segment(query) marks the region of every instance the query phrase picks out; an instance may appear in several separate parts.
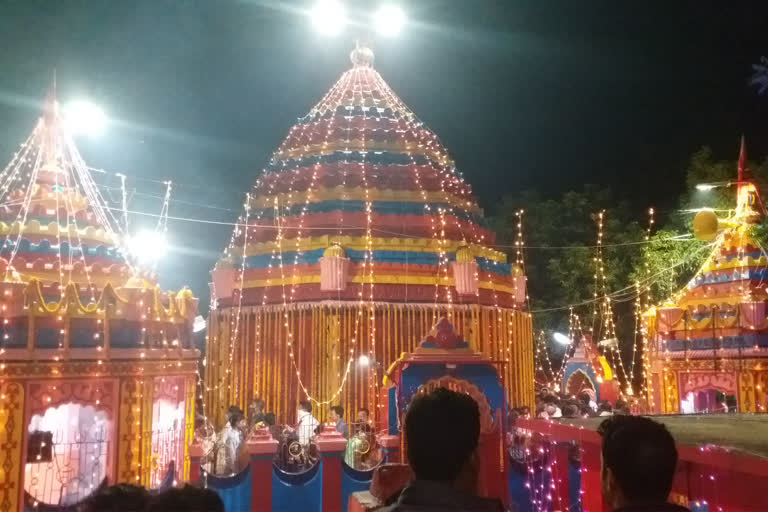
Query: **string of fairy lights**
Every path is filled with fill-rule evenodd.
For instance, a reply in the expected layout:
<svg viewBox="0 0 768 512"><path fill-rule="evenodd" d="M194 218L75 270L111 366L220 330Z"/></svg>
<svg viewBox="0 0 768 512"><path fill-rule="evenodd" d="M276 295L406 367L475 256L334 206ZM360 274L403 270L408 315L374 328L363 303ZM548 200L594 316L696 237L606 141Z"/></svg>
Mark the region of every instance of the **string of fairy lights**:
<svg viewBox="0 0 768 512"><path fill-rule="evenodd" d="M618 292L610 292L607 288L607 281L603 259L603 220L604 212L600 212L598 216L598 234L595 259L596 265L596 272L595 277L597 281L593 299L594 316L593 325L590 329L593 333L597 328L597 334L604 334L607 338L615 337L616 332L613 318L612 299ZM440 286L444 286L444 294L442 298L446 303L450 314L454 299L449 284L448 269L449 267L446 230L449 216L453 211L442 207L437 208L436 212L431 212L424 188L419 184L419 188L425 201L425 208L431 213L437 213L429 216L434 239L438 241L438 255L435 285L435 306L440 302ZM366 308L370 322L374 322L374 265L372 243L373 228L371 219L372 209L372 202L370 198L364 160L360 165L366 199L365 204L365 210L367 215L366 236L366 254L363 261L362 266L368 277L368 306L363 305L365 297L364 290L365 286L361 284L361 309ZM241 233L239 226L244 222L242 258L240 274L240 291L236 315L232 315L234 339L230 351L230 364L232 360L232 355L239 336L239 324L248 244L248 230L259 226L250 220L249 210L251 201L250 195L246 202L246 212L244 220L240 220L236 223L237 233ZM294 254L293 274L291 281L290 294L283 293L284 305L294 304L297 279L297 268L302 252L302 239L305 228L303 218L312 197L311 192L314 186L317 175L316 171L312 176L311 183L306 192L304 207L301 211L298 227L291 227L296 233L294 240L296 247ZM625 294L634 295L636 303L636 313L638 320L636 324L636 331L641 335L640 311L644 310L647 303L643 296L648 294L653 278L650 274L650 270L646 269L645 284L638 281L634 283L634 291ZM637 346L633 344L630 372L625 369L620 352L614 344L609 346L614 363L618 368L625 383L632 383L635 379ZM281 275L281 284L285 288L287 282L283 271L283 249L281 245L283 236L280 220L283 216L280 204L275 200L275 219L278 225L277 248L272 254L278 258ZM518 235L513 246L515 250L515 264L522 266L524 264L523 251L526 247L523 242L522 231L522 218L523 212L516 212ZM84 190L89 200L98 205L106 203L99 190L94 185L92 180L82 180L78 185ZM167 189L164 199L164 204L158 224L160 230L167 231L168 207L170 200L171 183L167 181ZM112 225L119 225L109 208L97 208L95 212L99 219L109 230ZM26 222L26 215L29 210L30 187L28 187L18 213L18 222L23 226ZM61 262L61 252L58 256L59 260L58 270L60 283L64 282L64 268L69 268L71 278L73 254L70 250L68 263ZM5 169L0 176L8 178L0 190L4 194L9 190L8 182L18 174L19 168ZM575 305L569 305L571 312L569 316L569 335L573 336L577 329L575 325L579 322L578 317L572 310ZM376 352L375 347L375 323L369 331L371 337L369 355L374 358ZM34 182L41 166L39 153L33 165L33 175L29 176L30 181ZM653 210L650 210L650 217L648 229L644 241L649 243L653 222ZM126 215L123 222L123 226L127 227L127 203L123 194L122 212ZM440 182L440 188L443 195L447 197L448 193L446 186L447 180L443 177ZM59 213L60 197L56 194L56 210L57 224L60 223ZM67 193L67 213L73 211L72 204L73 198ZM17 160L26 161L26 153L22 151L13 156ZM18 238L23 230L19 230L19 234L10 258L12 262L18 248ZM359 75L353 88L371 88L370 84L362 87ZM462 225L457 216L451 215L454 219L458 230L463 231ZM300 372L291 352L291 359L298 376L300 380ZM67 231L68 245L73 246L72 233ZM62 237L60 231L56 233L58 245L62 244ZM89 289L93 295L93 288L88 275ZM345 375L348 374L349 364L354 358L350 357ZM73 174L74 179L83 178L79 174ZM555 376L550 363L549 374ZM57 174L55 186L60 187ZM293 332L288 332L289 341L293 336ZM292 198L290 190L288 195L289 203ZM627 387L626 393L631 394L631 388ZM490 285L494 286L493 279L489 279ZM64 286L60 284L58 288L63 291ZM307 397L319 402L307 393ZM64 185L69 189L74 188L68 184ZM302 388L306 392L306 387L301 383ZM363 73L363 78L367 80L367 75ZM165 218L165 223L161 225L161 220ZM239 387L235 384L235 394ZM79 155L73 159L78 162ZM76 236L80 236L79 232L75 230ZM479 242L477 234L474 241ZM86 168L79 164L75 167ZM288 312L284 316L288 321ZM337 392L331 399L337 398ZM494 297L497 307L499 302ZM79 257L84 258L82 251ZM643 355L647 352L644 346ZM125 190L124 179L122 189ZM290 328L287 321L285 327ZM229 368L226 373L231 373ZM374 383L379 380L374 378ZM373 366L373 372L377 371ZM343 388L343 383L339 391ZM544 356L549 363L548 358ZM333 94L332 90L329 95Z"/></svg>
<svg viewBox="0 0 768 512"><path fill-rule="evenodd" d="M361 265L363 278L359 280L361 288L358 293L359 307L353 338L357 342L361 318L366 314L369 324L368 359L374 359L376 354L376 322L374 300L375 281L374 276L373 239L373 204L367 179L366 165L364 160L356 164L360 166L359 174L363 191L364 212L366 225L361 227L365 232L364 250ZM290 229L296 235L291 242L295 247L294 254L293 275L288 279L284 269L287 262L283 261L284 243L288 240L285 236L283 225L283 210L287 216L295 202L293 197L296 173L287 172L291 178L287 191L287 201L282 205L278 200L274 207L274 220L277 227L276 245L271 262L276 262L280 272L280 282L283 289L283 304L286 309L290 308L295 300L295 287L297 283L297 271L302 252L302 242L303 232L312 228L304 225L304 216L308 205L312 199L311 193L317 176L313 173L309 181L311 185L304 195L304 206L298 210L297 220L293 220ZM440 303L441 297L447 304L449 313L454 300L446 278L449 267L447 233L449 217L453 217L457 230L463 232L462 222L446 208L438 208L432 212L425 189L420 186L418 166L414 166L413 174L422 197L425 201L425 208L433 214L428 216L433 237L437 241L438 257L435 279L435 302ZM368 81L370 77L366 70L356 69L347 75L347 81L352 85L344 85L341 89L349 88L353 91L370 90L376 87L390 95L391 92L380 84L371 85ZM316 403L323 405L331 402L318 399L310 394L302 379L295 357L293 349L289 354L299 385L306 397ZM370 393L376 396L378 377L377 373L378 365L374 364L370 369L373 375ZM439 187L444 199L449 195L446 185L446 176L441 174ZM293 344L292 322L288 321L283 323L289 343ZM335 110L336 105L320 106L315 107L312 112L321 113ZM355 148L360 150L363 155L367 153L364 139L355 141ZM350 352L345 377L348 373L354 354L354 347ZM342 378L342 384L336 393L331 395L331 400L335 399L341 391L347 378ZM339 87L334 87L324 101L328 101L328 97L333 97ZM352 130L351 120L347 130L347 144L350 143L349 134ZM499 306L495 291L493 290L495 309ZM483 237L475 235L475 240L482 243ZM298 127L294 127L291 132L295 138ZM488 270L491 287L495 284ZM371 74L376 80L380 80L378 74ZM518 248L522 251L521 242L517 241ZM286 147L282 144L278 154ZM270 194L275 198L274 190L270 190ZM330 135L332 126L326 128ZM339 233L346 226L339 226ZM349 146L344 150L348 151L353 148ZM254 226L254 222L250 222L249 227ZM300 130L306 130L306 124ZM346 84L343 79L339 84ZM409 123L412 116L408 114ZM441 166L440 173L444 172ZM465 234L461 237L466 240Z"/></svg>
<svg viewBox="0 0 768 512"><path fill-rule="evenodd" d="M572 310L569 316L569 331L573 334L580 323L580 318L573 312L573 308L588 304L593 304L593 320L591 330L594 335L597 328L598 338L616 339L616 329L612 304L631 300L639 301L636 307L638 311L642 310L642 300L637 296L643 293L640 281L634 283L634 290L626 289L610 292L607 287L607 280L603 257L603 248L607 246L632 245L646 243L650 243L650 227L644 241L609 245L604 244L602 231L604 211L598 214L598 238L595 247L596 257L595 289L593 299L580 304L572 304L564 306ZM434 301L436 306L441 300L441 285L445 284L443 298L448 304L449 316L453 299L450 288L447 284L448 280L447 272L448 266L445 231L449 209L438 208L435 215L429 215L429 220L434 240L438 241L438 259L436 272ZM607 351L626 387L625 392L631 396L632 390L631 383L635 381L637 347L634 343L629 372L624 364L618 343L607 344ZM296 247L293 266L294 274L291 279L291 286L288 303L293 303L296 283L296 265L302 253L301 242L303 230L312 230L312 226L305 227L303 223L304 214L310 201L310 193L306 194L304 207L301 212L297 234L294 240ZM363 228L366 232L366 250L361 266L369 277L370 295L370 303L373 304L373 261L370 255L370 241L372 228L369 221ZM523 264L522 250L527 249L522 240L522 230L518 239L514 242L516 264ZM340 81L326 95L321 102L328 101L335 97L343 96L342 92L349 86L340 87L344 82ZM425 190L421 187L416 170L415 182L425 202L425 208L428 212L431 207L428 203ZM312 110L316 113L324 113L343 104L340 98L331 108L323 108L319 105ZM375 356L375 335L369 346L369 356ZM366 192L365 210L370 215L370 204L367 187L365 187ZM645 281L646 293L653 279L648 270ZM282 246L277 250L280 268L282 273ZM446 180L441 180L441 191L446 195ZM352 90L359 89L359 77L355 77L358 82L352 85ZM519 212L518 227L522 227L522 212ZM675 240L687 240L689 237L670 237ZM562 373L565 362L563 358L558 374ZM279 207L276 212L276 219L282 215ZM338 226L339 233L342 233L343 216L342 221ZM454 217L457 227L461 230L461 223ZM284 273L281 277L282 287L286 282ZM374 320L373 311L371 307L369 320ZM328 123L327 132L332 131L332 123ZM352 129L350 125L348 129L347 143L349 143L349 133ZM364 298L364 284L359 295ZM549 362L549 375L554 373ZM548 356L543 352L539 352L545 358L548 362ZM364 138L361 147L365 155ZM493 279L488 279L493 289L494 285ZM307 389L302 382L301 386L306 394ZM296 362L292 359L292 363L297 372ZM313 184L317 174L313 174L312 180ZM364 172L365 163L360 164ZM294 333L288 333L290 339ZM370 332L374 333L375 325ZM291 191L287 195L291 199ZM301 130L307 130L305 125ZM549 308L553 310L562 308ZM328 137L326 133L326 145ZM651 226L653 221L651 216Z"/></svg>
<svg viewBox="0 0 768 512"><path fill-rule="evenodd" d="M445 233L444 229L446 224L444 209L438 212L440 218L441 230L440 234L434 237L440 241L440 255L438 268L438 272L442 271L443 279L446 279L447 265L447 261L446 252L444 248L445 240ZM515 261L519 264L522 260L521 254L524 247L521 240L516 240L514 245L516 252ZM170 194L170 184L168 184L168 189L165 198L164 204L167 205ZM166 209L165 213L161 213L159 218L168 218ZM607 303L610 300L606 293L604 299ZM435 217L431 215L431 219L434 228ZM608 322L608 329L613 328L611 321ZM123 212L127 214L127 209L124 202ZM444 184L444 180L441 184L443 192L445 192ZM450 294L449 288L446 285L446 294ZM297 238L297 245L299 245L300 235ZM452 303L452 299L448 296L449 303ZM456 223L458 227L460 225L457 219ZM521 222L518 222L518 227L521 227ZM598 245L602 245L600 239ZM81 252L81 258L85 257ZM59 267L61 272L63 265ZM78 238L79 236L79 232L77 232ZM69 232L67 236L71 236ZM297 259L299 253L297 251ZM616 358L621 362L620 358ZM162 229L167 229L167 226ZM646 236L646 241L649 239ZM88 278L90 282L90 276ZM370 239L370 234L368 236ZM93 289L89 286L91 290Z"/></svg>
<svg viewBox="0 0 768 512"><path fill-rule="evenodd" d="M14 342L12 348L28 349L27 333L22 340L12 340L18 330L10 326L11 320L6 314L12 289L24 284L30 303L23 306L26 311L35 302L39 310L31 314L35 317L51 317L54 323L52 331L53 351L43 358L53 378L64 374L64 364L74 341L94 349L93 366L87 375L99 377L104 374L106 331L108 300L104 293L110 285L117 287L134 277L148 277L122 252L127 230L127 201L122 201L123 225L118 222L93 179L62 120L54 101L0 175L0 202L5 218L13 218L12 222L3 224L6 233L3 243L5 257L3 303L3 333L0 345L0 370L7 369L7 343ZM165 368L180 368L182 363L178 356L180 332L174 322L184 307L175 294L160 294L155 286L144 281L133 308L139 320L139 359L136 363L143 374L145 361L175 358ZM172 186L168 182L156 230L166 232ZM141 426L142 420L136 419L135 441L140 447L152 426ZM90 333L82 327L75 328L71 319L82 316L94 322ZM119 317L126 313L123 304L131 301L118 294L115 311ZM134 463L137 481L151 469ZM98 273L99 282L108 282L98 298L94 273ZM97 382L95 406L100 406L103 390ZM164 350L147 357L148 344ZM5 386L9 375L4 371L0 373L0 384ZM35 259L27 261L29 249L34 242ZM37 279L37 293L29 286L33 279ZM142 417L145 413L138 402L136 412ZM0 397L4 408L8 395L3 393ZM80 299L86 293L90 300L84 304ZM179 428L184 430L188 426L181 422ZM35 492L35 482L28 490ZM132 451L125 456L136 457ZM184 438L179 430L177 439Z"/></svg>

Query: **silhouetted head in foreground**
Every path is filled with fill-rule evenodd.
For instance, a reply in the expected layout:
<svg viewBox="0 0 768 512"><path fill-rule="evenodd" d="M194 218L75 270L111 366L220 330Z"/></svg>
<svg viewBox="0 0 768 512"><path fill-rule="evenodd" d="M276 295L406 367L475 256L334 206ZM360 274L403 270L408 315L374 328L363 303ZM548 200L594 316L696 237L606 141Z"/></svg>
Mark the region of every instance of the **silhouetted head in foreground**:
<svg viewBox="0 0 768 512"><path fill-rule="evenodd" d="M145 487L122 483L100 489L90 496L79 509L80 512L143 512L150 499L150 495Z"/></svg>
<svg viewBox="0 0 768 512"><path fill-rule="evenodd" d="M602 422L598 430L602 438L602 485L604 500L614 509L629 506L665 503L670 492L676 468L678 456L674 440L665 426L646 417L621 415L611 417Z"/></svg>
<svg viewBox="0 0 768 512"><path fill-rule="evenodd" d="M477 403L468 395L441 388L431 392L414 397L408 408L405 420L405 430L408 460L417 480L437 481L451 484L458 490L474 494L476 492L479 467L477 452L480 430L480 417Z"/></svg>
<svg viewBox="0 0 768 512"><path fill-rule="evenodd" d="M188 485L181 488L170 488L153 497L150 501L149 505L146 509L147 512L172 512L176 511L193 512L224 512L224 506L222 501L218 495L213 491L209 489L204 489Z"/></svg>

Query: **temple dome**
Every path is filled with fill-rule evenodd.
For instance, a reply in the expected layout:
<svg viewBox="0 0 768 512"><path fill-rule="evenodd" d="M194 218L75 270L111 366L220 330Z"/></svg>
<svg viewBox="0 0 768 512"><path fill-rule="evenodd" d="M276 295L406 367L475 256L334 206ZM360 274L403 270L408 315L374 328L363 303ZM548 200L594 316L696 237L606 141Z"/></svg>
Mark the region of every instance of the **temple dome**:
<svg viewBox="0 0 768 512"><path fill-rule="evenodd" d="M366 297L384 301L442 302L466 302L515 307L513 276L505 254L492 248L496 237L488 227L482 211L439 138L401 100L373 67L373 51L359 45L351 54L352 65L312 109L291 128L252 189L247 214L248 231L238 229L223 257L232 261L235 268L243 268L243 304L282 303L285 285L290 285L292 301L313 301L325 299L357 300L362 286ZM322 292L318 260L333 243L339 244L351 261L350 284L340 292ZM478 265L479 294L461 297L456 294L450 269L458 251L461 258L474 258Z"/></svg>

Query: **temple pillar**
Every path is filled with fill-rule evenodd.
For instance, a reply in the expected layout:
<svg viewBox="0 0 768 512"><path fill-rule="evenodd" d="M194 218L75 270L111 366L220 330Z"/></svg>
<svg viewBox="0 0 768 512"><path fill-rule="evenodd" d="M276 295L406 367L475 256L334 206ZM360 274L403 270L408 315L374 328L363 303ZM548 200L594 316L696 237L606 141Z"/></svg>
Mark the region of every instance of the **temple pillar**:
<svg viewBox="0 0 768 512"><path fill-rule="evenodd" d="M387 463L397 463L401 461L400 448L400 435L382 435L377 438L381 453L381 458Z"/></svg>
<svg viewBox="0 0 768 512"><path fill-rule="evenodd" d="M756 401L754 376L751 370L746 370L738 373L738 401L737 408L738 412L756 412Z"/></svg>
<svg viewBox="0 0 768 512"><path fill-rule="evenodd" d="M342 463L347 441L340 433L336 431L335 426L325 423L321 432L315 439L315 444L321 460L322 498L322 511L327 512L337 512L343 509L342 502Z"/></svg>
<svg viewBox="0 0 768 512"><path fill-rule="evenodd" d="M199 440L193 440L191 444L188 446L189 462L189 481L195 484L201 481L201 466L204 449Z"/></svg>
<svg viewBox="0 0 768 512"><path fill-rule="evenodd" d="M278 441L273 439L268 429L257 429L246 442L246 450L249 455L249 459L251 478L251 512L272 512L272 468L274 457L279 445Z"/></svg>
<svg viewBox="0 0 768 512"><path fill-rule="evenodd" d="M555 491L552 500L555 510L567 511L572 509L570 508L569 455L570 443L559 442L554 444L554 456L555 462L552 477L555 481Z"/></svg>
<svg viewBox="0 0 768 512"><path fill-rule="evenodd" d="M0 459L2 463L0 470L0 509L4 512L14 512L22 508L19 499L23 495L20 491L24 486L24 433L26 429L24 414L24 386L17 382L7 381L0 385Z"/></svg>
<svg viewBox="0 0 768 512"><path fill-rule="evenodd" d="M601 448L599 444L586 442L582 442L581 447L581 464L580 468L581 478L581 487L580 489L583 512L600 512L607 510L604 506L602 498L601 467Z"/></svg>

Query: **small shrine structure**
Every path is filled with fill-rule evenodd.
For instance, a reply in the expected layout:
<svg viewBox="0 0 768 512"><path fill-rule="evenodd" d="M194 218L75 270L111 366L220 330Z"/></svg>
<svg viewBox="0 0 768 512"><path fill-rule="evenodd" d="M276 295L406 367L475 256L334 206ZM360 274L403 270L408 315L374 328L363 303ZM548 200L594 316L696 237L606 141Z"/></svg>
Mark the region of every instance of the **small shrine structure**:
<svg viewBox="0 0 768 512"><path fill-rule="evenodd" d="M509 493L507 475L509 459L505 447L507 427L507 397L505 383L503 379L505 362L491 359L476 351L457 333L449 319L444 317L437 322L432 330L413 352L403 355L390 366L385 378L385 386L387 409L387 433L399 440L402 461L407 462L406 440L401 430L408 405L414 396L442 387L469 395L475 400L479 408L481 429L479 447L480 459L482 463L479 487L480 495L499 498L507 504ZM379 440L383 446L398 444L390 440Z"/></svg>
<svg viewBox="0 0 768 512"><path fill-rule="evenodd" d="M0 511L36 510L70 510L100 486L122 481L155 487L188 477L187 446L192 437L198 352L192 344L192 325L198 302L187 288L177 293L160 291L152 275L137 270L123 250L124 234L75 145L53 93L45 100L44 111L32 132L0 174Z"/></svg>
<svg viewBox="0 0 768 512"><path fill-rule="evenodd" d="M578 341L573 354L568 360L564 369L561 387L562 392L570 396L577 396L586 391L597 402L606 400L612 403L619 397L619 386L611 367L605 357L600 355L597 348L588 335L584 335Z"/></svg>
<svg viewBox="0 0 768 512"><path fill-rule="evenodd" d="M768 397L768 320L766 311L768 266L768 256L754 236L756 228L765 220L765 210L757 188L746 173L746 155L742 144L737 180L726 185L735 187L737 204L732 216L719 220L713 211L703 211L697 214L693 224L694 234L700 239L712 242L714 246L710 255L686 287L662 306L649 310L646 314L646 344L649 403L653 411L663 413L723 412L737 410L743 412L765 411Z"/></svg>

